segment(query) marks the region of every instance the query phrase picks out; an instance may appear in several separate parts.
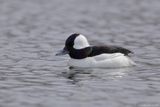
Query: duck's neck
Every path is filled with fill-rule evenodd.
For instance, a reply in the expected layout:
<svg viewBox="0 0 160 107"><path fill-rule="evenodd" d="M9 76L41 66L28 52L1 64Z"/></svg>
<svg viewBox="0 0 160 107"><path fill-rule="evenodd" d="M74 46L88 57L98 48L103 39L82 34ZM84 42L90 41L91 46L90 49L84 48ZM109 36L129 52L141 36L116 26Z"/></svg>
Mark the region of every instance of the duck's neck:
<svg viewBox="0 0 160 107"><path fill-rule="evenodd" d="M72 48L69 53L70 57L74 59L83 59L88 57L92 50L92 48L90 47L85 47L87 48L80 49L76 49Z"/></svg>

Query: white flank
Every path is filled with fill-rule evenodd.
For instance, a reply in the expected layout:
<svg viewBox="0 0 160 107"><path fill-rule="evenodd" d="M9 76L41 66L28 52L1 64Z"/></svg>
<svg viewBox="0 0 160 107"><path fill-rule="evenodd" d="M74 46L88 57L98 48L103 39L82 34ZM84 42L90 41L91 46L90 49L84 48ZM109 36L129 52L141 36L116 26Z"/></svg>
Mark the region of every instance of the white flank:
<svg viewBox="0 0 160 107"><path fill-rule="evenodd" d="M114 53L116 54L104 54L93 57L89 57L84 59L70 59L69 62L69 66L78 67L93 67L91 68L95 67L108 68L112 68L123 67L132 66L136 64L127 56L122 55L124 54L118 53Z"/></svg>

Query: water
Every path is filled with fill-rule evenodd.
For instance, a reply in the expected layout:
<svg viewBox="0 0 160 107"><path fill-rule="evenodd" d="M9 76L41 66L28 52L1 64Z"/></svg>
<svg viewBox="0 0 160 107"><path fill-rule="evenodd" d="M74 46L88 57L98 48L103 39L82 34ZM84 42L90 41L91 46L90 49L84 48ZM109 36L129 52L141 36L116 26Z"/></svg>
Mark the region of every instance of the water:
<svg viewBox="0 0 160 107"><path fill-rule="evenodd" d="M0 107L160 107L160 28L160 0L76 0L0 0ZM66 64L69 56L58 57L54 54L63 47L65 39L72 33L77 32L84 34L89 40L91 44L102 44L119 45L128 48L134 52L133 60L137 63L136 67L116 69L92 69L70 70Z"/></svg>

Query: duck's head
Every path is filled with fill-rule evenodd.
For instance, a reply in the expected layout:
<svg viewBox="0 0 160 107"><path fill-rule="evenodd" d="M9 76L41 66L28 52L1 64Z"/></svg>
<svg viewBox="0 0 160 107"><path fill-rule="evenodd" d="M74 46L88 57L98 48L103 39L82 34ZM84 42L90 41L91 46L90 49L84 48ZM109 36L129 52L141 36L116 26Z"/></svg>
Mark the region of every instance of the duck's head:
<svg viewBox="0 0 160 107"><path fill-rule="evenodd" d="M59 52L60 53L55 54L58 56L59 55L63 55L68 54L74 50L79 50L85 48L89 46L89 44L85 36L81 35L83 34L73 33L75 34L70 35L67 39L65 43L65 47L63 48L64 49Z"/></svg>

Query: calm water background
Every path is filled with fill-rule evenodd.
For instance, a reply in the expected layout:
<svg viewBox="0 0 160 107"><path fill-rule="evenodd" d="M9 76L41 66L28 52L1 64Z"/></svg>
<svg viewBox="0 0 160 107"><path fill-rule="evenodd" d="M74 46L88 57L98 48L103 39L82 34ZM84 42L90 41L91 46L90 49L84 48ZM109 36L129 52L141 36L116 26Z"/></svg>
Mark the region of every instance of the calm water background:
<svg viewBox="0 0 160 107"><path fill-rule="evenodd" d="M160 107L160 0L81 0L0 0L0 107ZM69 70L67 64L68 56L59 57L55 56L56 52L63 47L66 38L73 32L78 32L84 34L89 40L91 44L97 45L102 44L119 45L128 48L134 52L133 60L137 63L137 67L116 69L96 69L74 70Z"/></svg>

